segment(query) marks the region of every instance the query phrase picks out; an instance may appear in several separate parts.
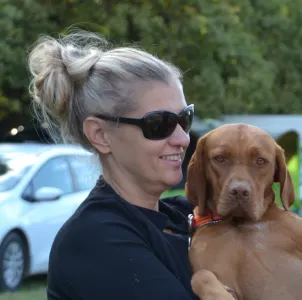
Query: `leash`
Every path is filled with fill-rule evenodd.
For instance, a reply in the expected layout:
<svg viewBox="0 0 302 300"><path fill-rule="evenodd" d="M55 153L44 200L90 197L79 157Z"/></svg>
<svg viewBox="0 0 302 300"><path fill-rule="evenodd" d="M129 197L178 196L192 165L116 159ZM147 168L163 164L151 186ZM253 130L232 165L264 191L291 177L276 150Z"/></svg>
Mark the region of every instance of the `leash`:
<svg viewBox="0 0 302 300"><path fill-rule="evenodd" d="M190 249L191 245L192 238L195 232L201 228L205 226L218 223L222 221L221 217L215 213L213 213L210 211L206 214L204 216L200 216L197 214L195 208L193 212L193 213L188 216L189 235L188 242L188 249Z"/></svg>

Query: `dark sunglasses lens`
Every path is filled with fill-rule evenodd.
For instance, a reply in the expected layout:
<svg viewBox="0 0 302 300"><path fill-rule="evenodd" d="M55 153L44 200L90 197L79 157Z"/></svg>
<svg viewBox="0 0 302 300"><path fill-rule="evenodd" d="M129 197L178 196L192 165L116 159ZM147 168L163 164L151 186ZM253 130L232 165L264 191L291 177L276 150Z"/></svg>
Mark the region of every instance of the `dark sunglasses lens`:
<svg viewBox="0 0 302 300"><path fill-rule="evenodd" d="M174 114L169 112L154 112L145 117L144 122L145 125L143 129L144 136L149 139L153 139L155 140L159 139L163 139L169 136L175 129L178 121L178 117Z"/></svg>
<svg viewBox="0 0 302 300"><path fill-rule="evenodd" d="M194 115L194 111L192 107L189 107L183 111L179 116L173 113L166 111L153 112L144 117L143 135L148 139L158 140L166 138L172 134L178 123L187 134L191 128L193 120Z"/></svg>
<svg viewBox="0 0 302 300"><path fill-rule="evenodd" d="M180 115L179 119L179 123L183 130L187 133L190 131L193 121L194 113L193 109L187 109Z"/></svg>

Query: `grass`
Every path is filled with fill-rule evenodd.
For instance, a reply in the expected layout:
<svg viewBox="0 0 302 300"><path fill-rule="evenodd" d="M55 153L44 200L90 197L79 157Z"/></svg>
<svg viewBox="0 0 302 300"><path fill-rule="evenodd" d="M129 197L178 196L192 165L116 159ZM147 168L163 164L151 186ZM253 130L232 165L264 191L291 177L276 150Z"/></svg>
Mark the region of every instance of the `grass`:
<svg viewBox="0 0 302 300"><path fill-rule="evenodd" d="M177 189L173 190L166 190L161 196L161 198L170 197L181 195L181 196L185 196L186 194L185 195L185 190L183 189Z"/></svg>
<svg viewBox="0 0 302 300"><path fill-rule="evenodd" d="M0 300L46 300L46 287L47 281L46 276L38 276L25 280L24 282L19 290L13 293L0 293Z"/></svg>

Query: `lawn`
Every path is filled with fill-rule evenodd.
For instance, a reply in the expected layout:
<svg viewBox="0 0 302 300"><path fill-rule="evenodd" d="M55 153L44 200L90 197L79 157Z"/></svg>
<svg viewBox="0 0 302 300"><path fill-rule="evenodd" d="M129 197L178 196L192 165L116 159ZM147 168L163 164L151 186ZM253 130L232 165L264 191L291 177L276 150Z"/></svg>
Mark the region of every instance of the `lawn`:
<svg viewBox="0 0 302 300"><path fill-rule="evenodd" d="M0 300L46 300L46 283L47 281L46 276L36 276L38 277L31 278L26 280L18 291L13 293L0 293Z"/></svg>

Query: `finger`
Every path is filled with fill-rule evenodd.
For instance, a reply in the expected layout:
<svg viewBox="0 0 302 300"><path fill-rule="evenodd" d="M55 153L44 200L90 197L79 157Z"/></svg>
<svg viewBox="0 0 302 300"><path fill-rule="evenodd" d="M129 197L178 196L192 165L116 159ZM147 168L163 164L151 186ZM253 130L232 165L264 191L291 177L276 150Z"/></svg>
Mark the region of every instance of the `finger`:
<svg viewBox="0 0 302 300"><path fill-rule="evenodd" d="M224 285L224 288L230 293L234 293L234 290L233 289L229 287Z"/></svg>
<svg viewBox="0 0 302 300"><path fill-rule="evenodd" d="M230 292L234 291L228 287L224 286L217 278L213 273L207 270L201 270L193 275L191 283L194 293L198 295L201 299L206 300L233 300L235 299Z"/></svg>

